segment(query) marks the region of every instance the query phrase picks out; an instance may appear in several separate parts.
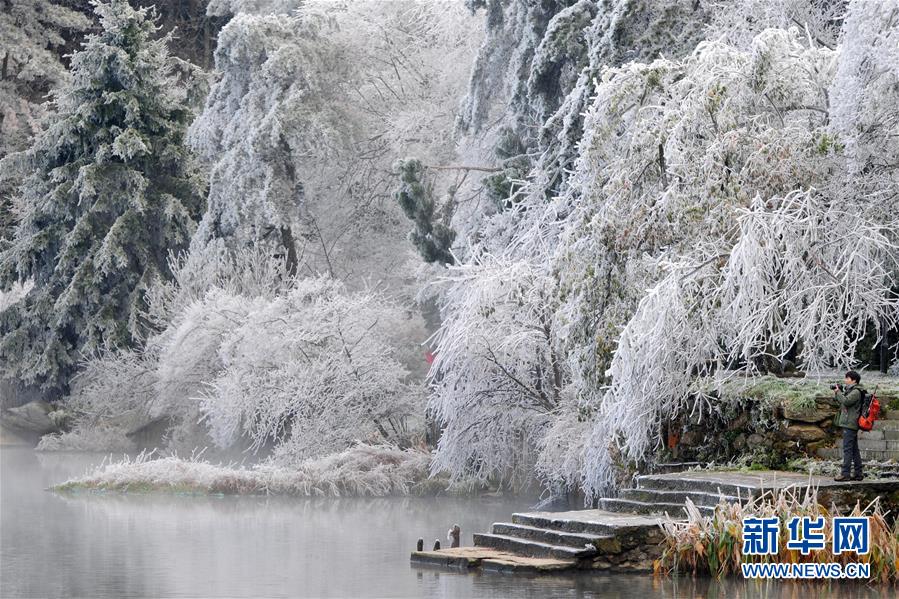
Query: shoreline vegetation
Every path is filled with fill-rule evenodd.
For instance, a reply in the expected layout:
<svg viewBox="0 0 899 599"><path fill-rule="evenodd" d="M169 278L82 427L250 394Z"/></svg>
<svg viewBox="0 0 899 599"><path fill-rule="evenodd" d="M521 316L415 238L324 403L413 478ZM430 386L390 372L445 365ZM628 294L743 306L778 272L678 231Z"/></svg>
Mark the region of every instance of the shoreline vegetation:
<svg viewBox="0 0 899 599"><path fill-rule="evenodd" d="M418 495L434 495L448 491L449 481L445 476L429 477L431 453L415 449L403 449L388 445L368 445L360 443L343 451L318 458L312 458L288 467L269 462L254 465L214 464L199 457L186 459L175 456L158 456L151 452L104 463L84 475L51 487L52 491L64 493L86 491L136 493L162 493L212 495L277 495L307 497L339 497L348 496L371 497Z"/></svg>
<svg viewBox="0 0 899 599"><path fill-rule="evenodd" d="M168 447L161 452L147 450L135 455L139 448L126 434L127 428L91 425L85 421L68 432L44 435L36 448L40 451L101 451L126 453L122 460L108 461L85 475L56 485L53 489L64 492L86 490L137 493L179 493L243 495L334 496L434 495L444 493L475 493L485 487L471 479L453 482L446 470L432 476L434 453L426 448L400 449L397 445L357 442L344 450L304 459L273 458L250 465L204 457L202 453L180 458L176 448ZM836 378L836 373L819 373L803 378L750 377L732 380L718 392L722 403L753 399L766 405L764 421L775 418L778 406L791 403L794 409L809 409L818 397L828 394L828 382ZM788 470L834 472L831 462L800 452L794 459L780 466ZM892 399L899 395L899 383L895 378L873 375L870 388L877 386ZM729 460L707 462L703 469L745 469L748 463L732 456ZM885 402L887 412L895 406Z"/></svg>
<svg viewBox="0 0 899 599"><path fill-rule="evenodd" d="M819 502L818 489L814 487L801 488L786 488L776 492L767 492L744 504L721 502L712 516L705 516L687 499L687 518L680 522L667 517L662 524L664 535L662 557L653 564L656 573L674 575L679 574L706 575L719 579L723 577L740 575L742 559L742 519L748 517L762 518L776 516L784 523L793 517L825 517L825 535L827 546L831 543L833 531L831 516L841 514L836 506L826 507ZM804 556L800 551L787 548L787 531L785 526L780 528L779 551L776 555L756 556L752 560L766 563L841 562L857 561L870 564L871 572L869 582L882 585L899 584L899 518L889 524L886 512L878 499L866 505L856 504L849 516L868 516L870 524L870 553L860 556L847 552L837 556L827 551L814 551Z"/></svg>

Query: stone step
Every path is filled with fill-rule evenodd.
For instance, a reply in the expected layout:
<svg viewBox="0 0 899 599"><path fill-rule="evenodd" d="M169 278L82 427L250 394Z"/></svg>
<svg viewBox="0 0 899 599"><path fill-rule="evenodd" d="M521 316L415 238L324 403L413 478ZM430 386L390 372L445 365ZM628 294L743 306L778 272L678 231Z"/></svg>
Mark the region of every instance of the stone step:
<svg viewBox="0 0 899 599"><path fill-rule="evenodd" d="M867 450L869 449L861 450L860 448L860 453L863 460L871 460L886 461L899 462L899 451L889 451Z"/></svg>
<svg viewBox="0 0 899 599"><path fill-rule="evenodd" d="M692 491L671 491L652 489L624 489L619 493L619 498L649 503L658 503L679 504L683 505L688 497L698 506L706 506L713 507L723 500L729 502L740 502L739 497L715 493ZM748 498L743 497L744 501Z"/></svg>
<svg viewBox="0 0 899 599"><path fill-rule="evenodd" d="M864 449L860 449L860 454L863 460L867 460L890 461L899 462L899 451L887 451ZM829 459L842 460L842 450L838 447L820 449L818 453L821 457Z"/></svg>
<svg viewBox="0 0 899 599"><path fill-rule="evenodd" d="M575 547L549 544L511 536L485 533L474 533L473 538L475 547L487 547L530 557L543 557L559 559L576 559L594 555L598 552L594 546L589 548L583 547L579 548Z"/></svg>
<svg viewBox="0 0 899 599"><path fill-rule="evenodd" d="M882 440L899 441L899 430L885 429L876 429L869 431L859 431L859 440Z"/></svg>
<svg viewBox="0 0 899 599"><path fill-rule="evenodd" d="M563 512L543 512L513 513L512 518L512 523L522 525L558 531L595 535L602 537L612 535L616 536L647 532L654 534L660 531L658 518L639 515L630 515L594 509Z"/></svg>
<svg viewBox="0 0 899 599"><path fill-rule="evenodd" d="M885 440L859 439L859 448L863 449L883 451L899 451L899 441Z"/></svg>
<svg viewBox="0 0 899 599"><path fill-rule="evenodd" d="M522 556L499 550L483 547L458 547L432 551L414 551L411 555L411 563L430 567L434 566L464 571L478 569L494 571L532 575L543 574L553 574L558 572L577 568L579 561L568 559L538 558Z"/></svg>
<svg viewBox="0 0 899 599"><path fill-rule="evenodd" d="M895 419L879 419L874 421L873 430L895 431L899 431L899 416Z"/></svg>
<svg viewBox="0 0 899 599"><path fill-rule="evenodd" d="M609 511L623 513L630 513L644 515L660 515L667 514L673 518L681 518L685 517L685 505L682 503L673 503L645 502L633 500L617 498L615 499L605 498L599 500L600 507ZM714 513L714 507L704 506L696 506L699 511L706 515L710 515Z"/></svg>
<svg viewBox="0 0 899 599"><path fill-rule="evenodd" d="M754 490L753 487L700 478L691 478L688 471L678 478L652 475L642 475L637 477L637 488L642 489L666 491L677 491L700 492L716 494L720 493L729 496L741 497L744 501L752 496Z"/></svg>
<svg viewBox="0 0 899 599"><path fill-rule="evenodd" d="M609 535L601 535L566 532L518 524L498 522L492 525L492 534L519 538L551 545L572 547L580 549L589 544L593 544L604 539L613 538Z"/></svg>

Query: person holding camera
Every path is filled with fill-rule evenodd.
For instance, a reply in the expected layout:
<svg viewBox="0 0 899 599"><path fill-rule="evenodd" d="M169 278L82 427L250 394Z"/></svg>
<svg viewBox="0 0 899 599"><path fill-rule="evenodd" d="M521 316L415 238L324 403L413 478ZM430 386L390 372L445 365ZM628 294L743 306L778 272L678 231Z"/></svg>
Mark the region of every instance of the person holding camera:
<svg viewBox="0 0 899 599"><path fill-rule="evenodd" d="M862 463L858 442L859 418L863 394L863 390L860 385L860 374L855 371L850 371L845 374L844 384L835 384L830 387L834 390L835 398L841 407L833 422L836 426L842 428L842 454L843 458L841 474L833 479L837 481L860 480L864 479Z"/></svg>

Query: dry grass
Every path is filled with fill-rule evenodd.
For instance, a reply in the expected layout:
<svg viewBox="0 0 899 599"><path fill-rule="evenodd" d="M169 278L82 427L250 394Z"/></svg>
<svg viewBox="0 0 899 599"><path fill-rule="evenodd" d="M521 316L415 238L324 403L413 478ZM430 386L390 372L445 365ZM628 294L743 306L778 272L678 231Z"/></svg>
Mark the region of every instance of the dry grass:
<svg viewBox="0 0 899 599"><path fill-rule="evenodd" d="M717 578L741 572L742 552L742 519L748 517L779 517L781 524L778 555L752 556L751 561L776 563L823 562L857 562L870 564L870 582L899 584L899 519L890 525L878 500L864 507L856 505L850 514L840 514L833 505L829 511L817 502L817 488L791 488L761 495L744 505L722 502L716 508L713 516L703 516L688 498L687 503L688 520L679 522L669 519L662 524L665 535L665 547L662 557L655 564L657 572L680 572L709 574ZM870 516L870 551L866 556L853 553L832 554L829 549L832 537L832 515ZM826 548L804 556L800 551L786 548L788 538L786 523L793 516L825 517Z"/></svg>

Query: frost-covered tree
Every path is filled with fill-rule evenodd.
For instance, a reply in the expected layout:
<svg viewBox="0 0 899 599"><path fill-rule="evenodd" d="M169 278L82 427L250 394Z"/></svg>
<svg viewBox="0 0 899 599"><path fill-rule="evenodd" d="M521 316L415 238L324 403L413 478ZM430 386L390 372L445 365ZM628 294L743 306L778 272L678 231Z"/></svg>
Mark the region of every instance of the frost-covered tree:
<svg viewBox="0 0 899 599"><path fill-rule="evenodd" d="M460 150L466 163L498 164L507 174L479 180L471 178L455 198L479 197L480 185L490 196L500 189L508 194L499 203L499 210L519 202L524 194L534 195L537 203L566 192L578 153L578 144L584 132L584 117L604 69L632 62L650 62L657 58L678 59L691 53L702 40L724 38L732 45L744 47L765 28L795 26L806 29L816 44L835 44L844 3L813 0L791 0L784 2L697 2L690 0L659 2L640 0L582 0L532 3L525 0L473 0L466 3L472 10L486 9L486 36L472 71L469 87L457 124L462 135ZM460 202L452 224L460 239L473 244L490 238L482 230L498 202ZM520 148L513 159L503 151L510 131ZM461 253L466 249L465 242L457 244Z"/></svg>
<svg viewBox="0 0 899 599"><path fill-rule="evenodd" d="M169 277L168 252L186 247L203 206L201 186L183 139L190 116L181 89L170 73L174 64L166 48L167 39L154 39L156 28L148 9L133 10L124 0L114 0L94 5L103 30L88 37L83 49L71 56L72 80L55 95L52 118L24 157L25 177L17 198L24 211L12 244L0 257L4 284L33 280L34 287L22 301L3 313L2 340L3 376L53 389L64 389L81 352L89 353L102 347L126 347L137 343L146 332L141 317L144 294L157 279Z"/></svg>
<svg viewBox="0 0 899 599"><path fill-rule="evenodd" d="M523 193L533 194L543 201L564 190L577 153L577 143L583 132L583 115L602 69L635 60L652 60L662 53L673 58L689 53L701 39L710 15L705 4L686 0L662 3L643 0L563 0L536 3L525 0L472 0L466 3L473 10L486 9L486 36L477 57L456 127L462 136L461 152L468 163L499 164L506 172L504 177L491 176L481 182L474 180L457 197L462 199L478 192L470 188L485 185L488 194L495 195L497 182L510 193L511 200L483 204L474 202L459 207L453 225L465 240L489 239L489 235L481 235L484 216L489 217L498 203L501 209L519 201ZM513 156L508 154L510 136L519 148Z"/></svg>
<svg viewBox="0 0 899 599"><path fill-rule="evenodd" d="M845 148L848 159L848 170L840 181L841 192L856 201L878 198L882 201L872 203L872 209L879 205L884 218L891 216L896 200L896 190L899 183L899 145L896 141L899 130L899 115L891 109L899 80L899 6L891 2L855 3L851 5L844 19L838 66L830 91L834 142Z"/></svg>
<svg viewBox="0 0 899 599"><path fill-rule="evenodd" d="M295 466L304 459L346 449L358 441L408 445L420 427L423 412L421 387L409 382L407 369L402 365L403 349L397 339L411 315L378 291L349 292L342 283L327 277L290 280L275 287L273 274L284 269L283 262L255 249L237 254L222 254L231 263L221 264L208 279L210 257L196 264L181 259L172 263L177 278L171 286L152 300L155 305L164 304L168 327L149 338L143 350L107 352L91 358L77 378L69 408L77 414L75 431L46 446L103 448L103 442L119 443L128 429L150 420L165 418L171 423L165 437L167 449L189 451L198 446L216 446L222 449L270 447L281 464ZM122 397L123 376L134 386Z"/></svg>
<svg viewBox="0 0 899 599"><path fill-rule="evenodd" d="M59 55L59 49L65 42L64 33L82 31L88 27L89 21L85 16L57 1L45 0L3 0L0 4L0 158L12 151L21 150L26 141L40 130L37 123L42 113L40 106L46 93L53 87L67 80L68 75Z"/></svg>
<svg viewBox="0 0 899 599"><path fill-rule="evenodd" d="M396 182L392 167L395 160L410 153L436 164L450 155L452 123L472 46L472 18L458 5L415 0L386 3L336 3L316 0L308 2L221 2L209 8L236 12L220 35L215 64L222 77L212 90L203 113L191 128L191 141L211 166L209 204L196 243L222 236L233 246L249 243L264 244L287 256L292 269L305 276L326 273L360 284L364 277L384 277L399 281L407 272L408 253L395 251L407 231L391 193Z"/></svg>
<svg viewBox="0 0 899 599"><path fill-rule="evenodd" d="M291 271L296 274L298 263L295 234L304 197L303 174L296 171L300 157L326 156L339 123L347 119L336 108L338 91L322 81L335 65L317 70L309 68L310 64L328 64L327 47L319 40L314 28L297 17L281 15L259 17L239 12L221 32L216 53L216 68L224 74L209 96L206 107L192 130L193 142L206 160L213 161L209 205L198 236L200 244L215 238L236 238L238 243L260 242L272 236L283 246Z"/></svg>
<svg viewBox="0 0 899 599"><path fill-rule="evenodd" d="M45 109L42 105L47 93L67 79L68 73L60 60L59 49L65 42L64 33L82 31L88 27L88 19L76 11L49 0L3 0L0 4L0 160L12 152L23 150L38 131ZM0 244L10 237L16 220L16 208L12 202L13 191L17 183L13 168L8 165L0 169Z"/></svg>
<svg viewBox="0 0 899 599"><path fill-rule="evenodd" d="M454 260L449 250L456 234L446 225L446 215L440 215L436 209L433 185L423 164L417 159L399 160L395 165L400 177L400 186L394 194L406 217L414 223L415 228L410 234L410 239L426 262L436 262L442 264L452 264Z"/></svg>
<svg viewBox="0 0 899 599"><path fill-rule="evenodd" d="M552 326L553 282L541 266L522 261L511 261L486 255L481 262L451 268L434 284L446 287L441 297L441 310L444 320L434 339L435 357L430 373L431 385L430 410L444 427L434 465L434 471L448 470L456 479L508 479L513 484L529 480L536 458L536 445L560 405L565 366L556 352Z"/></svg>
<svg viewBox="0 0 899 599"><path fill-rule="evenodd" d="M893 40L897 27L894 3L850 3L838 45L829 49L809 27L761 30L750 41L719 39L703 42L686 58L627 63L603 70L593 83L564 185L554 183L557 164L538 160L517 193L513 208L483 219L470 255L457 268L471 268L490 259L530 263L547 282L553 346L565 363L559 405L528 431L530 446L538 449L537 471L547 484L598 493L612 484L618 463L648 459L659 442L660 424L681 414L717 408L708 391L735 373L757 373L773 360L795 354L806 370L851 364L867 329L881 336L898 321L896 220L894 112L884 109L895 102ZM457 401L439 391L430 398L450 419L471 426L492 421L498 409L489 401L472 401L477 385L457 372ZM464 449L442 444L436 460L454 473L506 450L505 432L478 442L478 455L469 462L454 458ZM448 316L439 335L444 348L460 347L482 315L470 311L463 323ZM465 315L465 301L457 298L445 307L445 314ZM441 356L447 365L460 358L461 353ZM585 89L575 86L561 106ZM535 358L524 370L536 371L542 362Z"/></svg>
<svg viewBox="0 0 899 599"><path fill-rule="evenodd" d="M897 100L895 85L881 88L881 96L866 106L863 89L890 72L862 67L858 54L874 59L877 43L897 35L894 3L851 3L837 52L822 47L803 30L767 31L756 37L747 53L721 47L723 53L696 73L700 81L710 76L718 81L702 101L717 136L727 132L713 155L695 156L690 161L714 167L696 182L716 187L698 214L706 243L696 244L687 223L680 224L676 235L668 236L656 262L667 275L644 296L621 334L607 373L612 385L597 394L601 407L587 455L585 478L588 488L599 490L611 480L607 438L619 438L625 458L644 459L654 447L661 421L698 407L711 407L704 390L736 372L754 373L770 359L781 359L795 349L804 368L810 371L853 364L862 339L870 328L879 339L899 323L899 249L895 237L898 199L883 183L896 174L887 158L895 152L896 141L867 146L866 158L881 168L858 169L859 150L852 147L859 130L845 125L846 114L868 121L864 131L882 134L895 126L895 115L876 107ZM667 210L689 178L675 170L682 160L668 161L666 177L677 174L678 186L666 185L663 193L648 192L658 214L691 214L687 209ZM645 217L628 226L644 225L643 234L653 238ZM665 157L677 136L666 132ZM689 126L682 116L674 130ZM666 215L665 227L679 222ZM729 73L727 83L715 73ZM631 176L626 189L636 189Z"/></svg>
<svg viewBox="0 0 899 599"><path fill-rule="evenodd" d="M423 372L425 361L418 343L426 338L421 321L396 298L410 294L410 247L404 243L406 225L392 196L394 161L408 150L439 165L449 146L454 111L473 41L467 34L473 21L459 6L414 0L386 4L274 0L270 2L210 2L210 14L234 14L219 36L215 63L220 75L188 137L211 169L208 206L187 253L171 257L172 280L157 281L143 297L147 307L139 314L152 329L139 357L107 352L92 360L78 396L86 406L92 389L107 398L116 385L97 376L108 362L110 373L144 368L154 387L143 418L172 417L167 443L175 449L207 444L206 429L220 445L274 443L286 455L309 455L371 436L392 442L405 439L404 419L422 410L408 407L417 395L406 380L408 370ZM390 297L370 291L369 279L390 279ZM280 378L277 388L257 388L268 376Z"/></svg>
<svg viewBox="0 0 899 599"><path fill-rule="evenodd" d="M738 2L724 1L710 3L710 18L705 35L710 40L722 40L731 45L742 48L751 44L755 36L764 30L771 28L786 29L797 27L815 44L834 50L838 43L842 21L848 5L848 0L782 0L775 2L767 0L746 0Z"/></svg>
<svg viewBox="0 0 899 599"><path fill-rule="evenodd" d="M406 373L389 341L391 329L402 325L402 316L383 295L367 292L347 293L343 285L325 277L299 281L296 288L268 303L251 302L243 317L220 298L211 295L201 313L214 315L221 305L222 318L238 321L221 338L217 353L223 367L204 392L200 407L216 443L227 448L243 435L251 440L254 447L274 441L278 457L294 463L306 458L346 449L356 441L400 443L407 441L406 420L419 409L405 383Z"/></svg>

